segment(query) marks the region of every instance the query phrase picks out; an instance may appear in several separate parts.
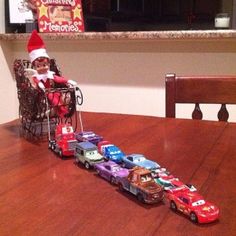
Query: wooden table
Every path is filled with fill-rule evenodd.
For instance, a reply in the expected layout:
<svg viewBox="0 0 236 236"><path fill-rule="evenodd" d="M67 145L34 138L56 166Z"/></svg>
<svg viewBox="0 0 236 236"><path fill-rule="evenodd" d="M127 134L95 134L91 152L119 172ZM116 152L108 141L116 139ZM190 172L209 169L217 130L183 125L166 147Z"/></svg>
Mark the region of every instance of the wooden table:
<svg viewBox="0 0 236 236"><path fill-rule="evenodd" d="M136 198L128 193L121 193L116 186L113 186L103 179L97 176L94 171L87 171L81 166L76 166L72 157L65 160L56 157L47 147L47 142L32 143L19 136L18 122L11 122L0 126L0 235L107 235L143 235L220 235L236 235L236 173L236 124L220 122L200 121L124 115L89 113L83 113L84 130L92 130L119 146L126 153L141 153L165 167L174 175L184 182L192 183L205 198L219 206L221 215L218 222L205 225L194 225L187 217L172 212L167 204L147 205L139 203Z"/></svg>

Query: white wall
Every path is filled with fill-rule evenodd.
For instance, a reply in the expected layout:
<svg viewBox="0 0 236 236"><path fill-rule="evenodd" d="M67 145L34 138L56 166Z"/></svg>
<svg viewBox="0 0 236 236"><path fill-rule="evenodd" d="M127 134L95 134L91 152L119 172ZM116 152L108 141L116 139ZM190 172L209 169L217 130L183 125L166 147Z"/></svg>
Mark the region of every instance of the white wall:
<svg viewBox="0 0 236 236"><path fill-rule="evenodd" d="M13 59L13 55L12 51L11 46L8 42L0 41L0 79L1 83L0 90L0 123L8 122L9 121L14 119L18 117L18 105L16 87L11 71L12 71Z"/></svg>
<svg viewBox="0 0 236 236"><path fill-rule="evenodd" d="M107 112L161 116L165 116L165 74L170 72L182 75L236 75L236 69L235 65L236 57L236 41L232 40L185 40L159 40L133 41L129 40L117 41L70 41L51 40L45 41L50 56L56 58L64 75L69 78L78 81L84 94L85 99L83 107L85 111ZM13 49L14 57L20 58L28 56L25 50L25 46L26 42L16 42ZM191 112L189 106L177 107L177 116L186 117L191 117ZM206 108L207 114L206 119L216 119L215 108L211 109ZM232 108L232 120L236 121L236 108Z"/></svg>
<svg viewBox="0 0 236 236"><path fill-rule="evenodd" d="M5 33L5 2L4 0L0 0L0 33Z"/></svg>
<svg viewBox="0 0 236 236"><path fill-rule="evenodd" d="M0 90L0 124L6 122L7 122L18 117L18 104L16 90L15 82L12 75L13 54L12 47L13 45L6 41L2 40L0 42L0 79L1 83ZM0 0L0 33L5 33L5 2L4 0Z"/></svg>

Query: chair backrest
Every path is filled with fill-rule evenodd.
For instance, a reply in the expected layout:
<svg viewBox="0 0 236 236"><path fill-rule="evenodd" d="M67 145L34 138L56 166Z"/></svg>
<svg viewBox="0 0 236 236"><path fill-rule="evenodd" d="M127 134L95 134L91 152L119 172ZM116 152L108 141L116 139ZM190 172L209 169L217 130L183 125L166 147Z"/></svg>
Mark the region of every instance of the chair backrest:
<svg viewBox="0 0 236 236"><path fill-rule="evenodd" d="M226 106L226 104L236 104L236 76L177 76L174 74L167 74L165 82L166 84L166 117L171 117L175 118L176 112L176 103L192 103L196 105L192 113L192 119L202 119L203 115L199 104L221 104L221 107L218 113L218 117L219 121L227 121L229 116Z"/></svg>

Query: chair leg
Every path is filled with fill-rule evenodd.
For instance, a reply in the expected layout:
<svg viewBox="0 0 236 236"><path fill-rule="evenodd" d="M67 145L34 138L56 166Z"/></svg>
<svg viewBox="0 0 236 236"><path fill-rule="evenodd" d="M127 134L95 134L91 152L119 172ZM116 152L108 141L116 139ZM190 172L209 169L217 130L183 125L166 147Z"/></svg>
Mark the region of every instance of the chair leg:
<svg viewBox="0 0 236 236"><path fill-rule="evenodd" d="M218 113L218 120L221 121L228 121L229 115L227 108L226 109L226 104L222 104L220 109Z"/></svg>
<svg viewBox="0 0 236 236"><path fill-rule="evenodd" d="M195 106L194 110L192 114L192 117L193 119L202 120L203 116L202 111L201 111L199 103L196 103Z"/></svg>

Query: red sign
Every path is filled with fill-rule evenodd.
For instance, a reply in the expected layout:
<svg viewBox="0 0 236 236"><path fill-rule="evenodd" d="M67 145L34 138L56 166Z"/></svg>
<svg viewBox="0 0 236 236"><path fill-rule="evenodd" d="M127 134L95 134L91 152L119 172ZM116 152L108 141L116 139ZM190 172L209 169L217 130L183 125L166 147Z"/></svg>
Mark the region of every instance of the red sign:
<svg viewBox="0 0 236 236"><path fill-rule="evenodd" d="M84 25L82 9L81 0L36 0L38 20L39 32L46 32L69 33L73 33L84 32Z"/></svg>

